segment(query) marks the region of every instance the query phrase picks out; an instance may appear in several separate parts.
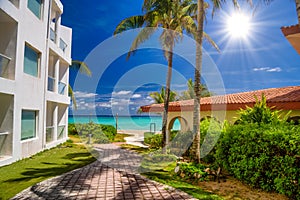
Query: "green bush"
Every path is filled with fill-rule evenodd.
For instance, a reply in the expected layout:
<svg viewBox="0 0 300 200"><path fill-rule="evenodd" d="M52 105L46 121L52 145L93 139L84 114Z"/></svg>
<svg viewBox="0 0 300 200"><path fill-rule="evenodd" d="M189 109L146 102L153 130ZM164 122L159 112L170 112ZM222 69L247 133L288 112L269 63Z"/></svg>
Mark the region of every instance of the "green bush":
<svg viewBox="0 0 300 200"><path fill-rule="evenodd" d="M152 135L147 134L147 137L144 138L144 143L148 145L150 149L160 149L162 146L162 134L155 134L151 136ZM171 131L170 138L171 142L172 141L174 137L178 134L179 131Z"/></svg>
<svg viewBox="0 0 300 200"><path fill-rule="evenodd" d="M82 124L69 124L69 126L68 130L70 135L80 135L83 140L87 142L89 137L89 134L91 134L91 137L92 141L90 142L99 143L108 143L113 141L115 137L117 132L114 126L109 125L105 125L97 124L90 122L92 123Z"/></svg>
<svg viewBox="0 0 300 200"><path fill-rule="evenodd" d="M287 195L292 198L299 199L300 197L300 167L300 161L299 157L300 153L300 127L286 123L268 124L248 123L250 124L236 125L232 126L227 129L226 133L223 134L218 143L216 153L216 159L220 164L237 178L242 181L245 182L254 187L258 187L268 191L275 191Z"/></svg>
<svg viewBox="0 0 300 200"><path fill-rule="evenodd" d="M195 180L204 181L207 176L207 173L203 170L205 170L205 166L201 164L189 163L181 163L177 166L179 167L179 171L176 173L182 178L186 178L190 180Z"/></svg>
<svg viewBox="0 0 300 200"><path fill-rule="evenodd" d="M261 124L276 123L274 124L279 123L286 120L287 115L282 118L281 119L280 111L278 110L274 110L274 109L267 106L266 98L263 94L260 101L255 96L256 100L256 104L252 107L248 107L245 109L241 109L239 113L240 114L240 118L236 121L236 124L241 124L256 123Z"/></svg>

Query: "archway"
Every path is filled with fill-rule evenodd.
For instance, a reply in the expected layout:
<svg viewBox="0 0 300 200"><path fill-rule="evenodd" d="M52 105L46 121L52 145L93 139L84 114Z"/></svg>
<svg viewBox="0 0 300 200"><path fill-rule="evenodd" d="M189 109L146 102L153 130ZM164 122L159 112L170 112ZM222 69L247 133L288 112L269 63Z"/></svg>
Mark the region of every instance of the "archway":
<svg viewBox="0 0 300 200"><path fill-rule="evenodd" d="M168 125L168 129L169 133L174 128L176 128L176 130L181 130L179 131L184 132L188 131L188 123L186 119L180 116L179 116L172 118L169 123Z"/></svg>

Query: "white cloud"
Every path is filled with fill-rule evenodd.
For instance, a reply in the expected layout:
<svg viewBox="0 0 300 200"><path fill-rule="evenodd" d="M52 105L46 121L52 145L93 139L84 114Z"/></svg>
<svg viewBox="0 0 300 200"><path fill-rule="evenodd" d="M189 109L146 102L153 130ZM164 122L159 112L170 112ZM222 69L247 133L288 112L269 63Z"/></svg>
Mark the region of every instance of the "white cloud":
<svg viewBox="0 0 300 200"><path fill-rule="evenodd" d="M100 103L98 103L97 106L104 108L111 108L111 104L110 103L102 102Z"/></svg>
<svg viewBox="0 0 300 200"><path fill-rule="evenodd" d="M268 67L262 67L258 68L253 68L253 71L258 71L273 72L280 72L283 70L279 67L272 68Z"/></svg>
<svg viewBox="0 0 300 200"><path fill-rule="evenodd" d="M283 70L279 67L275 67L277 68L272 68L266 71L271 72L281 72Z"/></svg>
<svg viewBox="0 0 300 200"><path fill-rule="evenodd" d="M131 91L122 90L122 91L117 92L113 92L112 95L114 96L118 96L127 95L131 93Z"/></svg>
<svg viewBox="0 0 300 200"><path fill-rule="evenodd" d="M140 94L134 94L131 98L135 99L140 98L143 96Z"/></svg>
<svg viewBox="0 0 300 200"><path fill-rule="evenodd" d="M74 94L76 98L91 98L97 96L97 94L93 93L82 92L80 91L75 91Z"/></svg>

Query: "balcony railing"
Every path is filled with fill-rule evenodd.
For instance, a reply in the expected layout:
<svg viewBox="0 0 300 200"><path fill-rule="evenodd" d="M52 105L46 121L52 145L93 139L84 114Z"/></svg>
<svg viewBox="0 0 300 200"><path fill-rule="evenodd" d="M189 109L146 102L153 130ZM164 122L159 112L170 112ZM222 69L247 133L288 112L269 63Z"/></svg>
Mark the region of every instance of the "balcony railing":
<svg viewBox="0 0 300 200"><path fill-rule="evenodd" d="M46 143L49 143L53 141L54 139L54 127L52 126L48 126L50 127L46 127Z"/></svg>
<svg viewBox="0 0 300 200"><path fill-rule="evenodd" d="M62 95L65 95L66 88L66 84L62 82L59 82L58 87L58 93Z"/></svg>
<svg viewBox="0 0 300 200"><path fill-rule="evenodd" d="M64 53L67 47L67 44L65 42L61 37L60 39L60 45L59 43L60 50L61 48Z"/></svg>
<svg viewBox="0 0 300 200"><path fill-rule="evenodd" d="M2 54L0 54L0 77L7 78L9 74L8 69L9 66L8 65L11 59L11 58L8 57Z"/></svg>
<svg viewBox="0 0 300 200"><path fill-rule="evenodd" d="M48 91L50 91L54 92L55 86L55 78L54 78L50 76L48 76Z"/></svg>
<svg viewBox="0 0 300 200"><path fill-rule="evenodd" d="M57 129L57 139L59 140L63 138L64 138L65 128L66 125L59 125Z"/></svg>
<svg viewBox="0 0 300 200"><path fill-rule="evenodd" d="M56 33L51 27L50 29L50 39L51 41L56 42Z"/></svg>

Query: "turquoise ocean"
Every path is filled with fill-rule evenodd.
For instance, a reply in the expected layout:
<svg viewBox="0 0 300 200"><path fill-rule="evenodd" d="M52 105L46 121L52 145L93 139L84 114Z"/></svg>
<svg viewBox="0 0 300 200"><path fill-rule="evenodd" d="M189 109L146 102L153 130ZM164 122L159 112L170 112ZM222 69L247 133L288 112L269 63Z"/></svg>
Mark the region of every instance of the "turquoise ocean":
<svg viewBox="0 0 300 200"><path fill-rule="evenodd" d="M160 116L119 116L118 119L118 130L135 130L160 131L162 126L162 117ZM109 125L116 126L116 118L112 116L69 116L69 123L87 123L91 122L99 124L104 124ZM173 130L179 130L180 128L180 124L178 120L176 120L173 127Z"/></svg>

